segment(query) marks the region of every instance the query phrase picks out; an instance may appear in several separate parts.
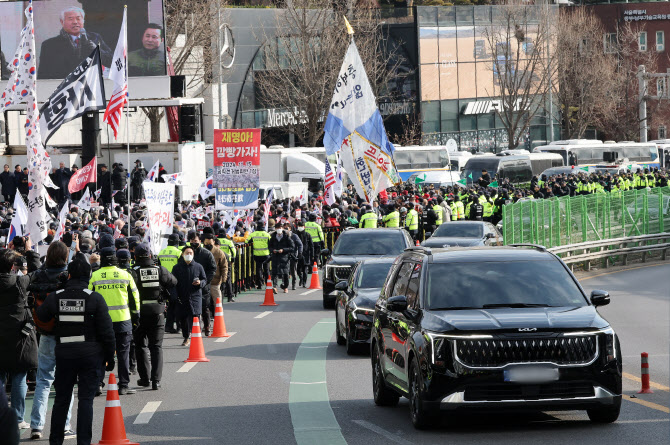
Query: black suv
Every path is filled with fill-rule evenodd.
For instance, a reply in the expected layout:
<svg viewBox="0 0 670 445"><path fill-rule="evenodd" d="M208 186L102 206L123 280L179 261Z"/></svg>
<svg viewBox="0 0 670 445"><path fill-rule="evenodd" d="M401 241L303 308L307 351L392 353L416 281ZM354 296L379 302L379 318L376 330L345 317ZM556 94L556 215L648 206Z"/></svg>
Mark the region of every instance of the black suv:
<svg viewBox="0 0 670 445"><path fill-rule="evenodd" d="M325 256L331 255L324 266L323 287L323 308L334 308L336 294L335 289L337 282L348 279L352 269L357 262L370 258L375 258L383 256L396 256L402 253L408 247L412 246L412 240L407 232L401 228L377 228L373 229L348 229L341 233L333 247L332 256L329 249L324 249L321 253Z"/></svg>
<svg viewBox="0 0 670 445"><path fill-rule="evenodd" d="M622 365L619 341L609 323L598 314L596 307L609 304L609 295L603 291L593 291L589 300L575 277L560 259L540 246L518 247L480 247L441 249L414 247L396 258L376 303L371 340L374 400L377 405L395 405L401 395L409 398L412 423L418 428L428 427L441 410L477 409L496 410L522 409L549 410L585 410L593 422L613 422L618 418L622 395Z"/></svg>

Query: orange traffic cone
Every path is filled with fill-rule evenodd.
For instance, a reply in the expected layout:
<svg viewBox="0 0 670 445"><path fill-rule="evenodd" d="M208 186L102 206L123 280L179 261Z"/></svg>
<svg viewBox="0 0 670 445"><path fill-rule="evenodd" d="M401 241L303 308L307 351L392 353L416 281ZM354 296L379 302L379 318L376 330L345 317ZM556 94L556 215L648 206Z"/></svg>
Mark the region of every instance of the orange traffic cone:
<svg viewBox="0 0 670 445"><path fill-rule="evenodd" d="M217 297L215 308L213 332L214 333L210 336L216 338L225 337L231 337L227 333L224 318L221 299L220 297Z"/></svg>
<svg viewBox="0 0 670 445"><path fill-rule="evenodd" d="M193 328L191 334L191 339L189 355L188 359L184 362L209 362L210 360L205 357L204 346L202 340L202 336L200 326L199 319L196 315L193 320Z"/></svg>
<svg viewBox="0 0 670 445"><path fill-rule="evenodd" d="M415 241L415 246L420 246L420 243L418 239Z"/></svg>
<svg viewBox="0 0 670 445"><path fill-rule="evenodd" d="M274 300L274 291L271 277L269 275L268 277L266 287L264 302L259 306L277 306L277 305Z"/></svg>
<svg viewBox="0 0 670 445"><path fill-rule="evenodd" d="M309 289L322 289L319 278L319 274L316 261L315 263L314 261L311 277L311 281Z"/></svg>
<svg viewBox="0 0 670 445"><path fill-rule="evenodd" d="M101 440L97 445L140 445L137 443L131 442L127 439L126 434L121 407L119 399L117 382L113 373L110 373L107 390L107 394Z"/></svg>

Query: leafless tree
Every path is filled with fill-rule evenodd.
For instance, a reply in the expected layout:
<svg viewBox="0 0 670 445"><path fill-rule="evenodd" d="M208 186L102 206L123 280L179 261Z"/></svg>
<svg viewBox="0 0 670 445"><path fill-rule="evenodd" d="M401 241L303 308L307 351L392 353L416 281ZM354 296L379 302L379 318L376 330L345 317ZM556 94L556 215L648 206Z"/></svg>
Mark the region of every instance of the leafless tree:
<svg viewBox="0 0 670 445"><path fill-rule="evenodd" d="M603 37L605 33L600 19L593 14L591 10L583 8L564 8L560 15L556 36L556 47L553 58L557 63L557 71L554 84L554 97L561 112L561 123L562 137L566 139L582 137L588 127L600 127L603 123L611 120L616 114L617 93L613 87L616 78L617 60L614 53L603 51Z"/></svg>
<svg viewBox="0 0 670 445"><path fill-rule="evenodd" d="M647 48L641 48L639 44L639 35L646 30L644 23L625 23L616 34L616 39L606 42L606 51L612 51L617 59L617 70L610 87L615 95L616 109L603 124L603 131L609 139L620 140L639 140L639 130L640 126L639 111L640 102L637 77L638 67L644 65L647 72L654 73L658 71L659 63L659 53L647 43ZM648 114L652 116L668 106L666 101L659 101L654 104L649 103ZM655 93L656 86L652 85L653 91L649 91L648 95Z"/></svg>
<svg viewBox="0 0 670 445"><path fill-rule="evenodd" d="M295 136L299 144L305 146L315 146L323 134L325 121L331 101L335 84L350 38L346 32L342 11L331 9L333 3L325 0L296 0L287 3L286 9L278 12L276 30L261 29L257 37L265 43L261 51L264 69L255 71L255 80L260 102L265 108L283 110L291 115L287 127ZM381 22L375 9L355 8L347 16L355 30L355 40L369 78L378 99L385 94L383 86L387 84L392 72L389 68L386 49L383 45Z"/></svg>
<svg viewBox="0 0 670 445"><path fill-rule="evenodd" d="M556 7L549 6L545 8L521 6L512 1L496 10L492 25L485 28L483 34L493 60L490 68L493 72L493 87L487 92L490 97L497 97L501 102L496 111L507 133L510 148L516 148L523 139L530 126L532 118L547 107L547 95L555 75L556 65L552 61L558 11Z"/></svg>
<svg viewBox="0 0 670 445"><path fill-rule="evenodd" d="M228 1L224 0L165 0L165 46L171 49L170 54L175 75L186 75L186 88L203 87L207 83L211 82L212 74L216 72L212 55L212 41L216 39L216 16L218 8L224 9ZM164 107L141 107L150 122L151 128L151 142L160 142L160 123L165 113Z"/></svg>

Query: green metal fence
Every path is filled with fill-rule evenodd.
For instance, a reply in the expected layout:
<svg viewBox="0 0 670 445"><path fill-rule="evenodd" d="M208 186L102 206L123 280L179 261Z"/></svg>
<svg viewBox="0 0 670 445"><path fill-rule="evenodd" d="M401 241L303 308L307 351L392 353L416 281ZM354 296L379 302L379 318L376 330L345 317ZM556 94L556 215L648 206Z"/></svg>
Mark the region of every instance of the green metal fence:
<svg viewBox="0 0 670 445"><path fill-rule="evenodd" d="M590 241L659 233L670 230L670 187L609 193L600 193L589 195L525 201L503 206L503 234L505 244L520 243L532 243L552 247Z"/></svg>

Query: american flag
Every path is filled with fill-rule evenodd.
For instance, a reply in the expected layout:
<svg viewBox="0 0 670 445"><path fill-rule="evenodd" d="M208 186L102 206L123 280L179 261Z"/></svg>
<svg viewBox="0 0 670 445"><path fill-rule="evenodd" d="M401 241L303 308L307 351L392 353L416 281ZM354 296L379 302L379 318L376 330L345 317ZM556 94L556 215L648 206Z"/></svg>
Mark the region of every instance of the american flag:
<svg viewBox="0 0 670 445"><path fill-rule="evenodd" d="M324 188L327 189L335 185L336 181L336 178L334 173L328 161L328 159L326 159L325 164L325 183Z"/></svg>
<svg viewBox="0 0 670 445"><path fill-rule="evenodd" d="M115 139L117 138L121 115L123 108L128 102L127 59L127 33L126 29L127 13L127 8L124 8L123 20L119 38L114 54L112 63L110 69L109 79L114 82L114 89L104 114L103 121L112 127Z"/></svg>

